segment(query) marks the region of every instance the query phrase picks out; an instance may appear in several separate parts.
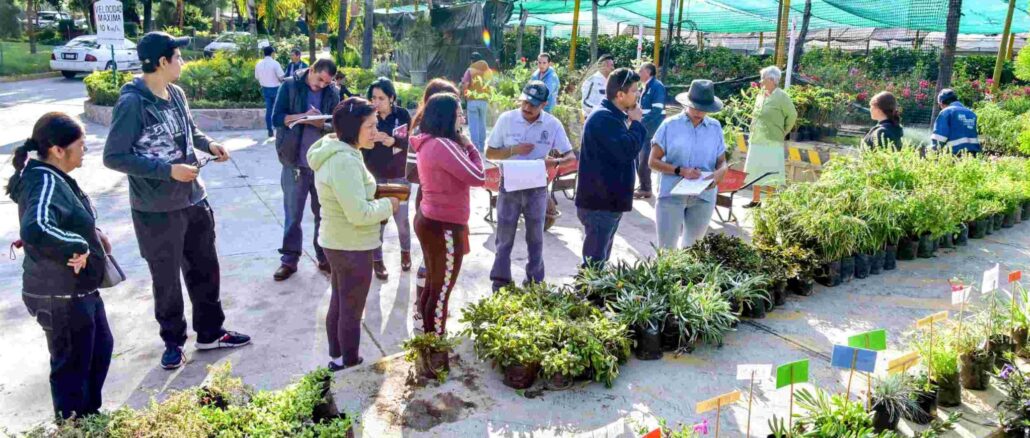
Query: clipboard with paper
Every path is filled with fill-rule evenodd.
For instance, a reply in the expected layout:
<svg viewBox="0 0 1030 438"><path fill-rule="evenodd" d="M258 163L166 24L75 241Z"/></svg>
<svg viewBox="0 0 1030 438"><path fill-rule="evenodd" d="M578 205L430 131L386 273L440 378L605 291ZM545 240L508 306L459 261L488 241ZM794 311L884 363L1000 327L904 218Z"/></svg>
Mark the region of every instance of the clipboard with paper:
<svg viewBox="0 0 1030 438"><path fill-rule="evenodd" d="M546 187L548 180L548 175L545 160L500 160L495 162L500 169L501 179L501 185L506 192L512 192L542 187Z"/></svg>
<svg viewBox="0 0 1030 438"><path fill-rule="evenodd" d="M707 189L714 182L709 178L712 174L712 172L701 172L700 177L696 179L691 179L681 178L679 182L673 187L670 193L671 195L682 196L698 196Z"/></svg>

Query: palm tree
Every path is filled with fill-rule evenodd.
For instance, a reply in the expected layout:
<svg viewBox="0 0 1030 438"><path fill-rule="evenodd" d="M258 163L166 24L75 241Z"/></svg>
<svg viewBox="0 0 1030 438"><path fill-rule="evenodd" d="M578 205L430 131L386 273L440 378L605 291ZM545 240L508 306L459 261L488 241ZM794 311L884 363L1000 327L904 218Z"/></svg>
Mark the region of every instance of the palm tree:
<svg viewBox="0 0 1030 438"><path fill-rule="evenodd" d="M316 26L320 23L329 22L334 12L335 2L332 0L303 0L304 14L304 18L308 29L309 51L309 57L312 62L316 59Z"/></svg>
<svg viewBox="0 0 1030 438"><path fill-rule="evenodd" d="M949 6L946 24L946 30L943 48L939 64L939 73L937 83L937 91L941 90L950 86L953 71L956 47L961 14L961 6L962 0L949 0ZM939 112L939 105L934 103L931 118L931 124L934 122Z"/></svg>
<svg viewBox="0 0 1030 438"><path fill-rule="evenodd" d="M347 0L339 0L337 12L338 18L337 22L338 36L337 34L336 49L337 53L341 55L345 52L346 46L346 40L352 30L356 27L357 21L353 16L357 11L358 2L356 1L352 4Z"/></svg>
<svg viewBox="0 0 1030 438"><path fill-rule="evenodd" d="M365 0L365 4L364 31L362 47L362 67L367 69L372 67L372 65L374 33L374 0Z"/></svg>

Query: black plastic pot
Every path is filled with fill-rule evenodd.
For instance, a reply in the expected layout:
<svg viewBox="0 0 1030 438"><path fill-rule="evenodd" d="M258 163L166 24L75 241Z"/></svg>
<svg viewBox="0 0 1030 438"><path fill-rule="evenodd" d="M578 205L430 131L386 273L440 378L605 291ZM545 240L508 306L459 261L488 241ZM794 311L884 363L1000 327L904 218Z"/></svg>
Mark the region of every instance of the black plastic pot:
<svg viewBox="0 0 1030 438"><path fill-rule="evenodd" d="M932 391L916 391L914 394L916 399L916 403L920 408L906 417L906 419L920 425L925 425L930 423L936 417L937 405L937 390Z"/></svg>
<svg viewBox="0 0 1030 438"><path fill-rule="evenodd" d="M986 352L975 352L969 353L964 353L959 356L959 377L962 388L973 390L984 390L988 387L994 362L993 354Z"/></svg>
<svg viewBox="0 0 1030 438"><path fill-rule="evenodd" d="M676 351L679 347L680 340L679 329L677 322L676 317L671 314L667 316L661 335L661 340L662 350L666 352Z"/></svg>
<svg viewBox="0 0 1030 438"><path fill-rule="evenodd" d="M964 246L968 245L969 233L969 225L964 223L959 225L959 231L955 235L954 240L955 246Z"/></svg>
<svg viewBox="0 0 1030 438"><path fill-rule="evenodd" d="M970 231L969 232L969 237L973 239L982 239L988 234L991 222L987 219L981 218L974 221L968 223Z"/></svg>
<svg viewBox="0 0 1030 438"><path fill-rule="evenodd" d="M1004 335L995 335L990 337L990 351L994 359L994 366L1000 369L1011 362L1005 358L1005 353L1016 351L1017 345L1011 336Z"/></svg>
<svg viewBox="0 0 1030 438"><path fill-rule="evenodd" d="M787 288L787 282L783 281L777 281L773 288L773 306L782 306L786 304Z"/></svg>
<svg viewBox="0 0 1030 438"><path fill-rule="evenodd" d="M1003 213L999 213L995 214L993 219L994 221L993 225L993 229L996 231L1001 229L1002 228L1005 221L1005 214Z"/></svg>
<svg viewBox="0 0 1030 438"><path fill-rule="evenodd" d="M919 238L902 237L899 241L896 260L914 260L918 254L919 244Z"/></svg>
<svg viewBox="0 0 1030 438"><path fill-rule="evenodd" d="M1018 224L1022 222L1023 220L1023 210L1022 206L1018 206L1014 208L1015 215L1016 215L1015 219L1015 223Z"/></svg>
<svg viewBox="0 0 1030 438"><path fill-rule="evenodd" d="M1019 217L1017 211L1020 211L1017 209L1012 209L1011 211L1007 212L1004 216L1002 224L1002 228L1012 228L1016 223Z"/></svg>
<svg viewBox="0 0 1030 438"><path fill-rule="evenodd" d="M986 222L986 227L985 229L986 235L992 235L996 230L994 223L994 217L993 215L983 218Z"/></svg>
<svg viewBox="0 0 1030 438"><path fill-rule="evenodd" d="M920 258L932 258L934 255L934 240L929 233L923 233L919 238L918 243L917 256Z"/></svg>
<svg viewBox="0 0 1030 438"><path fill-rule="evenodd" d="M636 345L634 351L635 356L641 360L657 360L661 359L663 355L662 346L662 338L661 333L657 330L649 327L645 328L638 327L634 331L636 335Z"/></svg>
<svg viewBox="0 0 1030 438"><path fill-rule="evenodd" d="M548 389L555 390L561 390L570 388L575 382L575 377L566 375L558 373L551 376L547 381L547 385Z"/></svg>
<svg viewBox="0 0 1030 438"><path fill-rule="evenodd" d="M895 429L900 421L900 415L892 418L886 408L881 405L874 405L872 410L873 414L873 427L875 432L882 432Z"/></svg>
<svg viewBox="0 0 1030 438"><path fill-rule="evenodd" d="M762 319L766 317L769 304L769 302L759 299L752 303L743 303L742 308L743 312L743 316L755 319Z"/></svg>
<svg viewBox="0 0 1030 438"><path fill-rule="evenodd" d="M808 278L800 279L798 278L792 278L787 280L787 289L792 293L803 296L810 296L814 289L815 280Z"/></svg>
<svg viewBox="0 0 1030 438"><path fill-rule="evenodd" d="M939 377L932 383L938 387L936 401L936 405L943 407L953 407L961 405L961 393L962 387L960 384L960 379L958 375L951 375Z"/></svg>
<svg viewBox="0 0 1030 438"><path fill-rule="evenodd" d="M876 252L870 256L869 263L869 273L872 275L878 275L883 271L884 260L886 253L882 250Z"/></svg>
<svg viewBox="0 0 1030 438"><path fill-rule="evenodd" d="M859 253L854 256L854 276L858 279L863 279L869 277L871 270L871 263L872 255Z"/></svg>
<svg viewBox="0 0 1030 438"><path fill-rule="evenodd" d="M855 258L852 256L841 258L841 273L842 281L846 283L851 281L855 276Z"/></svg>
<svg viewBox="0 0 1030 438"><path fill-rule="evenodd" d="M842 276L841 261L838 260L821 265L819 269L819 273L816 278L816 281L828 287L834 287L842 284L843 279Z"/></svg>
<svg viewBox="0 0 1030 438"><path fill-rule="evenodd" d="M1025 328L1017 328L1012 331L1012 339L1015 346L1015 352L1017 356L1024 358L1028 356L1027 344L1028 334L1028 330Z"/></svg>
<svg viewBox="0 0 1030 438"><path fill-rule="evenodd" d="M896 245L887 245L884 254L883 271L890 271L896 269L896 265L898 248Z"/></svg>
<svg viewBox="0 0 1030 438"><path fill-rule="evenodd" d="M504 376L503 381L505 385L515 389L526 389L533 385L539 373L540 364L530 364L528 365L520 364L505 367L503 371Z"/></svg>
<svg viewBox="0 0 1030 438"><path fill-rule="evenodd" d="M954 243L954 235L950 233L945 233L939 240L939 248L954 248L955 244Z"/></svg>

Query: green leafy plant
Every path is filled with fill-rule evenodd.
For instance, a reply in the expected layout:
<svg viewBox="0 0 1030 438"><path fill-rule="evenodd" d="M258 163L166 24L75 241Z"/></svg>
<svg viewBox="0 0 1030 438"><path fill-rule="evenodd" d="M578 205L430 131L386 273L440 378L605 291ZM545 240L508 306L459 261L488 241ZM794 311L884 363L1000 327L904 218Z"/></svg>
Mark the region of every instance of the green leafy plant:
<svg viewBox="0 0 1030 438"><path fill-rule="evenodd" d="M461 344L461 338L456 338L442 337L435 333L422 333L402 342L402 348L405 353L404 358L409 362L416 363L421 360L426 360L431 353L448 353ZM437 378L441 383L447 380L447 370L436 370Z"/></svg>
<svg viewBox="0 0 1030 438"><path fill-rule="evenodd" d="M795 401L804 413L794 415L798 418L794 425L804 434L799 436L818 438L865 437L873 434L871 413L866 412L863 405L860 401L849 401L847 396L843 394L830 394L818 388L813 392L804 387L795 392Z"/></svg>
<svg viewBox="0 0 1030 438"><path fill-rule="evenodd" d="M872 386L872 408L884 411L890 419L899 419L903 417L907 418L917 414L921 410L914 397L915 387L911 377L904 373L895 373L882 378L875 379Z"/></svg>

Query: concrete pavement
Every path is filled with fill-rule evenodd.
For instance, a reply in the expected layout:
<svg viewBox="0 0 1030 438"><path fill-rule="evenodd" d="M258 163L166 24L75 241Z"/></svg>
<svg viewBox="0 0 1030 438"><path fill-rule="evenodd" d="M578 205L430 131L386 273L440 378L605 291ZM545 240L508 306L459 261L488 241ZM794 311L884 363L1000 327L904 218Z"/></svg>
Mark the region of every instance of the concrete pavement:
<svg viewBox="0 0 1030 438"><path fill-rule="evenodd" d="M360 415L364 436L600 436L633 436L642 426L655 424L655 416L689 424L704 417L693 412L695 402L735 389L745 389L746 383L734 380L737 363L780 363L803 358L812 359L812 381L829 390L842 392L847 376L829 367L829 349L855 332L877 328L889 330L889 356L900 354L900 339L915 319L948 307L946 278L957 275L973 278L996 261L1006 269L1026 268L1030 261L1030 225L1023 224L955 251L944 251L935 259L899 263L899 270L832 289L819 287L812 297L793 297L764 320L742 324L721 349L706 347L688 355L653 362L629 361L611 390L597 384L581 385L569 390L516 392L501 385L500 374L477 360L466 341L447 384L421 386L406 379L411 367L396 354L411 331L415 273L400 273L396 229L388 225L385 250L390 281L374 281L366 307L361 353L366 365L337 374L334 393L341 408ZM105 408L139 407L174 390L198 384L207 376L205 365L228 361L245 382L260 388L278 388L327 361L324 318L329 298L327 279L315 269L310 245L311 221L306 221L307 255L295 277L283 283L272 282L281 239L282 199L274 145L259 131L209 133L232 150L232 162L207 166L202 171L216 217L227 328L254 335L254 345L230 351L199 353L192 350L193 332L186 348L192 362L173 373L158 368L162 345L153 316L149 273L139 253L129 213L126 177L102 167L101 157L106 128L88 124L88 151L83 167L72 174L93 198L100 215L99 224L112 239L116 253L130 280L103 293L115 338L115 355L105 391ZM0 258L0 281L9 286L0 301L0 424L16 432L46 419L50 410L47 353L42 332L19 300L21 259ZM50 79L0 85L0 156L2 181L10 175L9 154L27 137L35 120L46 111L57 110L80 114L85 96L81 80ZM490 293L489 270L493 260L493 226L483 220L488 206L486 193L477 190L472 196L471 255L466 260L451 303L450 330L458 330L461 307ZM561 219L545 236L546 277L552 282L569 282L578 264L583 234L571 202L560 198ZM615 258L629 260L654 254L654 202L637 201L623 220L613 252ZM764 436L766 418L773 413L786 416L786 391L763 386L756 394L752 436ZM15 204L4 198L0 202L0 243L17 240L18 224ZM743 437L747 411L736 405L723 411L723 434ZM526 249L520 242L512 255L515 280L523 278ZM991 391L965 394L967 403L984 412ZM961 436L984 436L983 427L964 421ZM736 226L713 224L712 232L742 233ZM977 417L974 421L987 424L991 419ZM415 263L421 255L414 244Z"/></svg>

